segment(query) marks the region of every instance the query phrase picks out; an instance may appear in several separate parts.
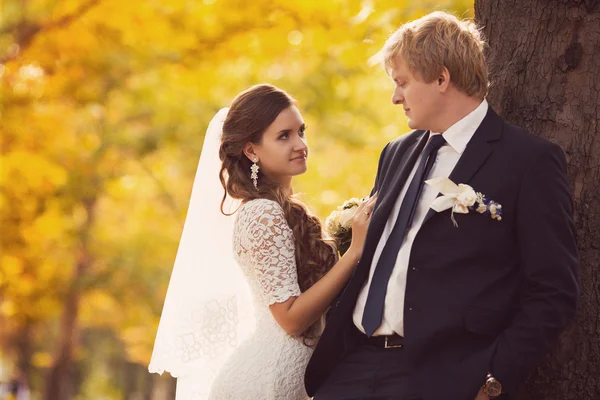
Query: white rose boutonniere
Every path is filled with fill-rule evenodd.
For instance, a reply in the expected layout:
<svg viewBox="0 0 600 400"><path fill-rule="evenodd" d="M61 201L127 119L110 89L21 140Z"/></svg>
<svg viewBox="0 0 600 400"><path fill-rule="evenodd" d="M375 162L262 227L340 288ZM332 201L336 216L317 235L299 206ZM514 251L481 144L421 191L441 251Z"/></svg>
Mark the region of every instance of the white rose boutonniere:
<svg viewBox="0 0 600 400"><path fill-rule="evenodd" d="M484 194L475 191L471 186L464 184L456 184L448 178L443 177L428 180L424 182L437 190L444 195L435 199L431 206L433 210L439 212L452 208L451 218L454 225L459 226L455 218L454 213L466 214L470 211L475 211L481 214L488 214L493 220L501 221L503 213L502 206L497 202L487 199Z"/></svg>

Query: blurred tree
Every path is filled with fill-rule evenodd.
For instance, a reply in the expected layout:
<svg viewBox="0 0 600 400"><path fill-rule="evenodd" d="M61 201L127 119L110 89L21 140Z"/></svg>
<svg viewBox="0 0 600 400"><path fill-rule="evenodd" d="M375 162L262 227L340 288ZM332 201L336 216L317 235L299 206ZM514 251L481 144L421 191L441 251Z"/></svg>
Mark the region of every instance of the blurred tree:
<svg viewBox="0 0 600 400"><path fill-rule="evenodd" d="M281 0L183 0L131 2L112 0L4 0L0 30L0 93L0 221L2 228L0 266L0 344L19 368L26 372L35 391L50 399L130 398L154 391L170 392L163 380L145 373L174 258L206 126L219 107L227 106L235 94L255 83L269 81L296 96L307 123L311 152L308 173L298 178L294 185L322 218L346 198L369 193L379 153L385 143L408 130L390 102L391 83L381 68L368 62L385 40L402 22L441 7L470 17L471 1L393 1L327 0L294 2Z"/></svg>
<svg viewBox="0 0 600 400"><path fill-rule="evenodd" d="M598 399L600 395L600 380L597 373L600 369L600 332L597 327L600 316L600 123L600 63L598 57L600 46L600 31L597 26L600 15L600 2L576 0L564 1L496 1L475 1L476 17L490 43L488 57L492 72L489 100L493 107L508 120L558 144L565 150L568 161L568 172L575 200L575 217L582 268L582 296L580 309L575 319L556 344L552 353L548 356L522 389L519 399L527 400Z"/></svg>

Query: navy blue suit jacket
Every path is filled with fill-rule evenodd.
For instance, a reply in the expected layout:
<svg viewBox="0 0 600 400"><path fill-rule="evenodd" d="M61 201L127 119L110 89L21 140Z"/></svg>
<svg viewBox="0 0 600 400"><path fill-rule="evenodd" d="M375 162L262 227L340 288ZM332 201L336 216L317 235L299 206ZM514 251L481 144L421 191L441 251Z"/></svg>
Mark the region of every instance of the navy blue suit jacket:
<svg viewBox="0 0 600 400"><path fill-rule="evenodd" d="M501 382L508 396L514 393L574 314L579 298L579 261L575 238L571 193L566 176L566 159L560 147L505 122L490 108L450 176L452 182L468 184L503 207L503 219L498 221L480 213L455 214L458 227L453 226L450 210L439 212L429 211L414 241L410 256L404 305L405 351L411 365L410 384L423 400L473 400L489 371ZM307 367L305 378L307 393L312 396L335 366L360 340L353 326L352 314L360 290L367 281L374 252L389 215L403 186L428 138L428 132L415 131L387 144L381 155L374 188L379 194L370 225L362 258L330 317L325 330Z"/></svg>

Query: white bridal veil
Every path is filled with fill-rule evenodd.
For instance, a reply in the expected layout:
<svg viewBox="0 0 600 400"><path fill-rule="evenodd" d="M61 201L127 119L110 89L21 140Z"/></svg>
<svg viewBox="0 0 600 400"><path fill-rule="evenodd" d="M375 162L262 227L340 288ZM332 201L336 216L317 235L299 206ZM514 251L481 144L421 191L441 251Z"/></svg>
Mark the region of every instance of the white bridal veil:
<svg viewBox="0 0 600 400"><path fill-rule="evenodd" d="M220 211L220 204L224 192L219 179L220 162L218 153L222 132L222 128L228 109L220 109L209 124L193 186L189 207L161 317L149 368L150 372L162 374L165 370L177 379L177 399L206 399L217 371L241 341L251 334L254 328L254 317L253 304L247 283L233 256L232 241L234 216L226 217ZM237 209L240 203L228 197L224 209L229 213Z"/></svg>

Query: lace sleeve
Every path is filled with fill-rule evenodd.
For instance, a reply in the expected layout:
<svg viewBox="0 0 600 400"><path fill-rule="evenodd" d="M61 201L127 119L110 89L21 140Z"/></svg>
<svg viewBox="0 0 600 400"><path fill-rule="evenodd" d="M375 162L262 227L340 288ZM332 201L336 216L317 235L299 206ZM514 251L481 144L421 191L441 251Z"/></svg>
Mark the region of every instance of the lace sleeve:
<svg viewBox="0 0 600 400"><path fill-rule="evenodd" d="M285 302L288 298L302 294L298 284L293 233L286 220L282 209L276 202L268 200L259 200L249 205L251 214L247 228L248 236L247 249L249 258L254 268L256 276L262 290L262 295L269 305Z"/></svg>

